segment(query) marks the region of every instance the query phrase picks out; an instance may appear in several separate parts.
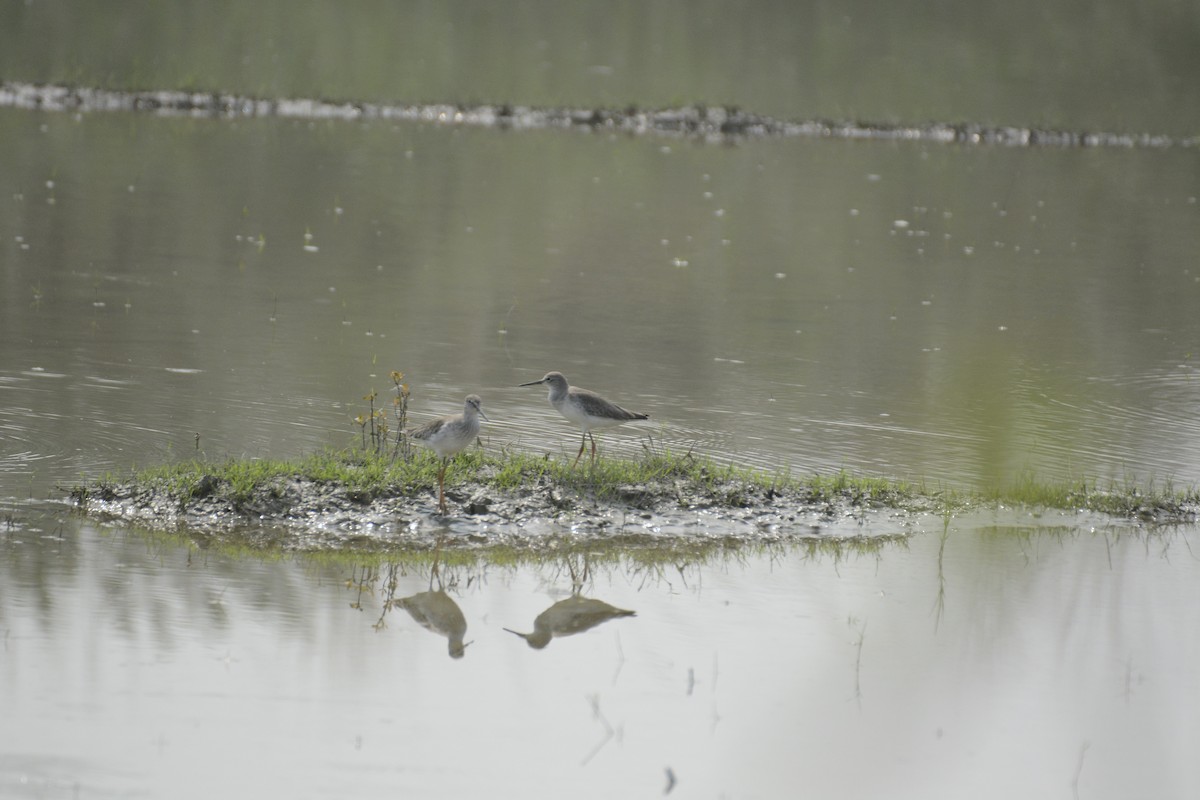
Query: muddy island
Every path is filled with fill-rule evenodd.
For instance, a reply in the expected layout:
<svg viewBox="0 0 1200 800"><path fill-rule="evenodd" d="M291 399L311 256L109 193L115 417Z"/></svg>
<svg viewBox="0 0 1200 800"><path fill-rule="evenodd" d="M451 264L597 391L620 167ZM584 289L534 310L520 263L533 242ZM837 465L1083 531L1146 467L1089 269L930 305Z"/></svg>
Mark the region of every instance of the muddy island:
<svg viewBox="0 0 1200 800"><path fill-rule="evenodd" d="M296 461L236 460L219 463L191 461L137 471L126 477L110 476L68 489L71 499L83 513L102 519L286 549L427 548L432 546L550 548L588 540L630 546L709 542L758 543L806 539L895 537L926 529L942 529L951 517L984 507L1022 507L1033 513L1092 514L1150 525L1194 522L1200 514L1200 494L1195 490L1116 488L1101 489L1093 483L1039 484L1031 479L1000 492L974 494L839 473L796 477L718 464L692 454L650 453L632 460L600 459L593 465L574 468L558 456L472 451L452 461L446 476L447 514L437 511L437 457L419 452L403 460L372 452L330 451Z"/></svg>

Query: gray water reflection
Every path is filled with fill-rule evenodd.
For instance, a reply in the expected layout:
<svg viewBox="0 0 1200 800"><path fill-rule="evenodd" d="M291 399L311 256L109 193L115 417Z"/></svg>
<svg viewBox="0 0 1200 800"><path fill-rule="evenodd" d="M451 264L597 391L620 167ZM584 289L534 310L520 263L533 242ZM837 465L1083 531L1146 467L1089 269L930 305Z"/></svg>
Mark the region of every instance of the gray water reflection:
<svg viewBox="0 0 1200 800"><path fill-rule="evenodd" d="M379 620L375 624L377 629L384 627L387 613L393 608L401 608L421 627L448 640L448 652L451 658L463 658L468 642L464 642L467 626L467 622L459 605L446 591L442 579L441 563L436 558L430 569L428 589L399 599L394 596L399 580L396 565L389 565L386 577L382 578L386 595ZM361 589L373 580L365 576L358 581ZM458 580L452 579L450 584L455 585ZM361 602L356 606L361 608Z"/></svg>
<svg viewBox="0 0 1200 800"><path fill-rule="evenodd" d="M952 523L945 533L868 546L819 542L692 561L599 560L579 588L569 559L510 566L441 567L444 590L474 634L470 658L456 659L404 613L384 618L389 597L426 596L438 582L420 565L359 569L349 561L234 556L68 518L22 516L0 534L0 793L7 797L405 794L610 797L661 793L668 768L686 796L791 796L799 786L815 796L928 798L1071 796L1106 798L1194 796L1200 788L1191 757L1200 743L1193 712L1200 697L1197 528L1150 532L1119 526L1087 530L1071 517L1044 526L990 513ZM601 625L534 654L507 631L545 611L547 595L575 592L639 610L635 624Z"/></svg>
<svg viewBox="0 0 1200 800"><path fill-rule="evenodd" d="M526 634L510 628L504 630L525 640L531 648L540 650L546 648L553 639L584 633L612 620L636 615L635 611L615 607L601 600L583 596L582 591L590 582L591 567L585 556L577 576L575 560L568 560L566 564L571 577L571 595L556 602L540 613L534 619L532 632Z"/></svg>
<svg viewBox="0 0 1200 800"><path fill-rule="evenodd" d="M504 629L522 638L533 649L543 649L554 639L585 632L611 620L637 615L635 611L617 608L603 601L576 594L553 604L534 619L532 633L522 633L508 628Z"/></svg>
<svg viewBox="0 0 1200 800"><path fill-rule="evenodd" d="M453 658L463 658L467 644L464 640L467 624L462 612L456 602L442 589L422 592L396 600L396 606L405 610L414 621L427 630L447 638L449 655Z"/></svg>

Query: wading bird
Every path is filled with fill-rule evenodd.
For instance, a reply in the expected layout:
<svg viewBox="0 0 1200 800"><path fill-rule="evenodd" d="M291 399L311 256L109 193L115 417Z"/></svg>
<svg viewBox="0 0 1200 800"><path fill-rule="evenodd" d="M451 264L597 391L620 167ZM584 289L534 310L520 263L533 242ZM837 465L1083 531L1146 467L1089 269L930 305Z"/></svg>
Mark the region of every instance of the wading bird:
<svg viewBox="0 0 1200 800"><path fill-rule="evenodd" d="M481 398L473 393L465 398L463 414L446 416L435 419L409 432L409 436L414 441L433 450L442 459L438 474L439 494L439 511L443 514L447 513L444 492L444 478L449 459L466 448L478 437L481 417L490 422L481 409Z"/></svg>
<svg viewBox="0 0 1200 800"><path fill-rule="evenodd" d="M520 384L522 387L543 384L549 384L548 399L552 406L567 419L581 427L583 434L579 451L572 467L576 466L584 451L587 440L591 438L591 460L594 464L596 453L596 444L591 430L614 426L628 421L649 419L649 415L629 411L586 389L570 386L562 373L551 370L541 380Z"/></svg>

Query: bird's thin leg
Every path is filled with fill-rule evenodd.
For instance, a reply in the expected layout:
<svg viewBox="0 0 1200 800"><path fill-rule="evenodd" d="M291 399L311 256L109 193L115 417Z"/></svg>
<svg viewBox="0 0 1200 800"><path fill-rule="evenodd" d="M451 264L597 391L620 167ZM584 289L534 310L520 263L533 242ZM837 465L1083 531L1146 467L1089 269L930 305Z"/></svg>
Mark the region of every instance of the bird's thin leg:
<svg viewBox="0 0 1200 800"><path fill-rule="evenodd" d="M594 466L596 456L596 445L594 437L589 430L588 436L591 441L591 461Z"/></svg>
<svg viewBox="0 0 1200 800"><path fill-rule="evenodd" d="M446 469L447 461L443 459L438 475L439 483L439 509L442 514L446 514L447 512L444 495L444 478Z"/></svg>
<svg viewBox="0 0 1200 800"><path fill-rule="evenodd" d="M574 469L577 465L585 449L587 436L587 432L586 431L581 439L581 445L579 451L575 460L573 463L572 468Z"/></svg>

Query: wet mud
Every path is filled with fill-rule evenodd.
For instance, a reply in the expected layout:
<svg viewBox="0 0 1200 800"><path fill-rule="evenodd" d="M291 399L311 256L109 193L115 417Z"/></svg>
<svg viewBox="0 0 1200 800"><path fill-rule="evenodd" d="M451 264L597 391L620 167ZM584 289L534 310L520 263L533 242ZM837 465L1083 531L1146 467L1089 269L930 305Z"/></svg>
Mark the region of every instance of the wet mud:
<svg viewBox="0 0 1200 800"><path fill-rule="evenodd" d="M778 489L728 481L701 488L676 479L588 491L565 487L546 480L505 491L480 480L446 487L448 514L438 513L436 490L362 492L337 483L292 477L263 484L246 497L235 497L224 480L202 480L188 497L136 484L107 484L72 489L71 500L83 513L96 518L215 539L287 550L421 548L442 547L548 549L579 542L608 543L630 546L767 543L819 537L895 537L942 524L932 501L920 498L878 497L852 493L819 497L792 486Z"/></svg>
<svg viewBox="0 0 1200 800"><path fill-rule="evenodd" d="M446 486L447 513L439 512L436 486L388 485L364 489L298 475L269 479L239 493L226 479L207 473L184 492L158 484L102 482L70 488L70 500L81 513L96 519L186 535L198 541L289 551L334 550L418 550L438 547L543 551L566 547L615 545L624 548L685 548L763 544L819 539L828 541L903 538L915 533L945 531L953 521L981 513L1009 523L1134 528L1192 524L1200 517L1200 501L1194 496L1130 496L1095 491L1067 500L1060 509L978 498L920 494L899 488L817 488L801 483L767 484L730 477L701 482L674 476L627 484L564 483L546 475L507 489L497 486L495 464L478 469L471 479Z"/></svg>

